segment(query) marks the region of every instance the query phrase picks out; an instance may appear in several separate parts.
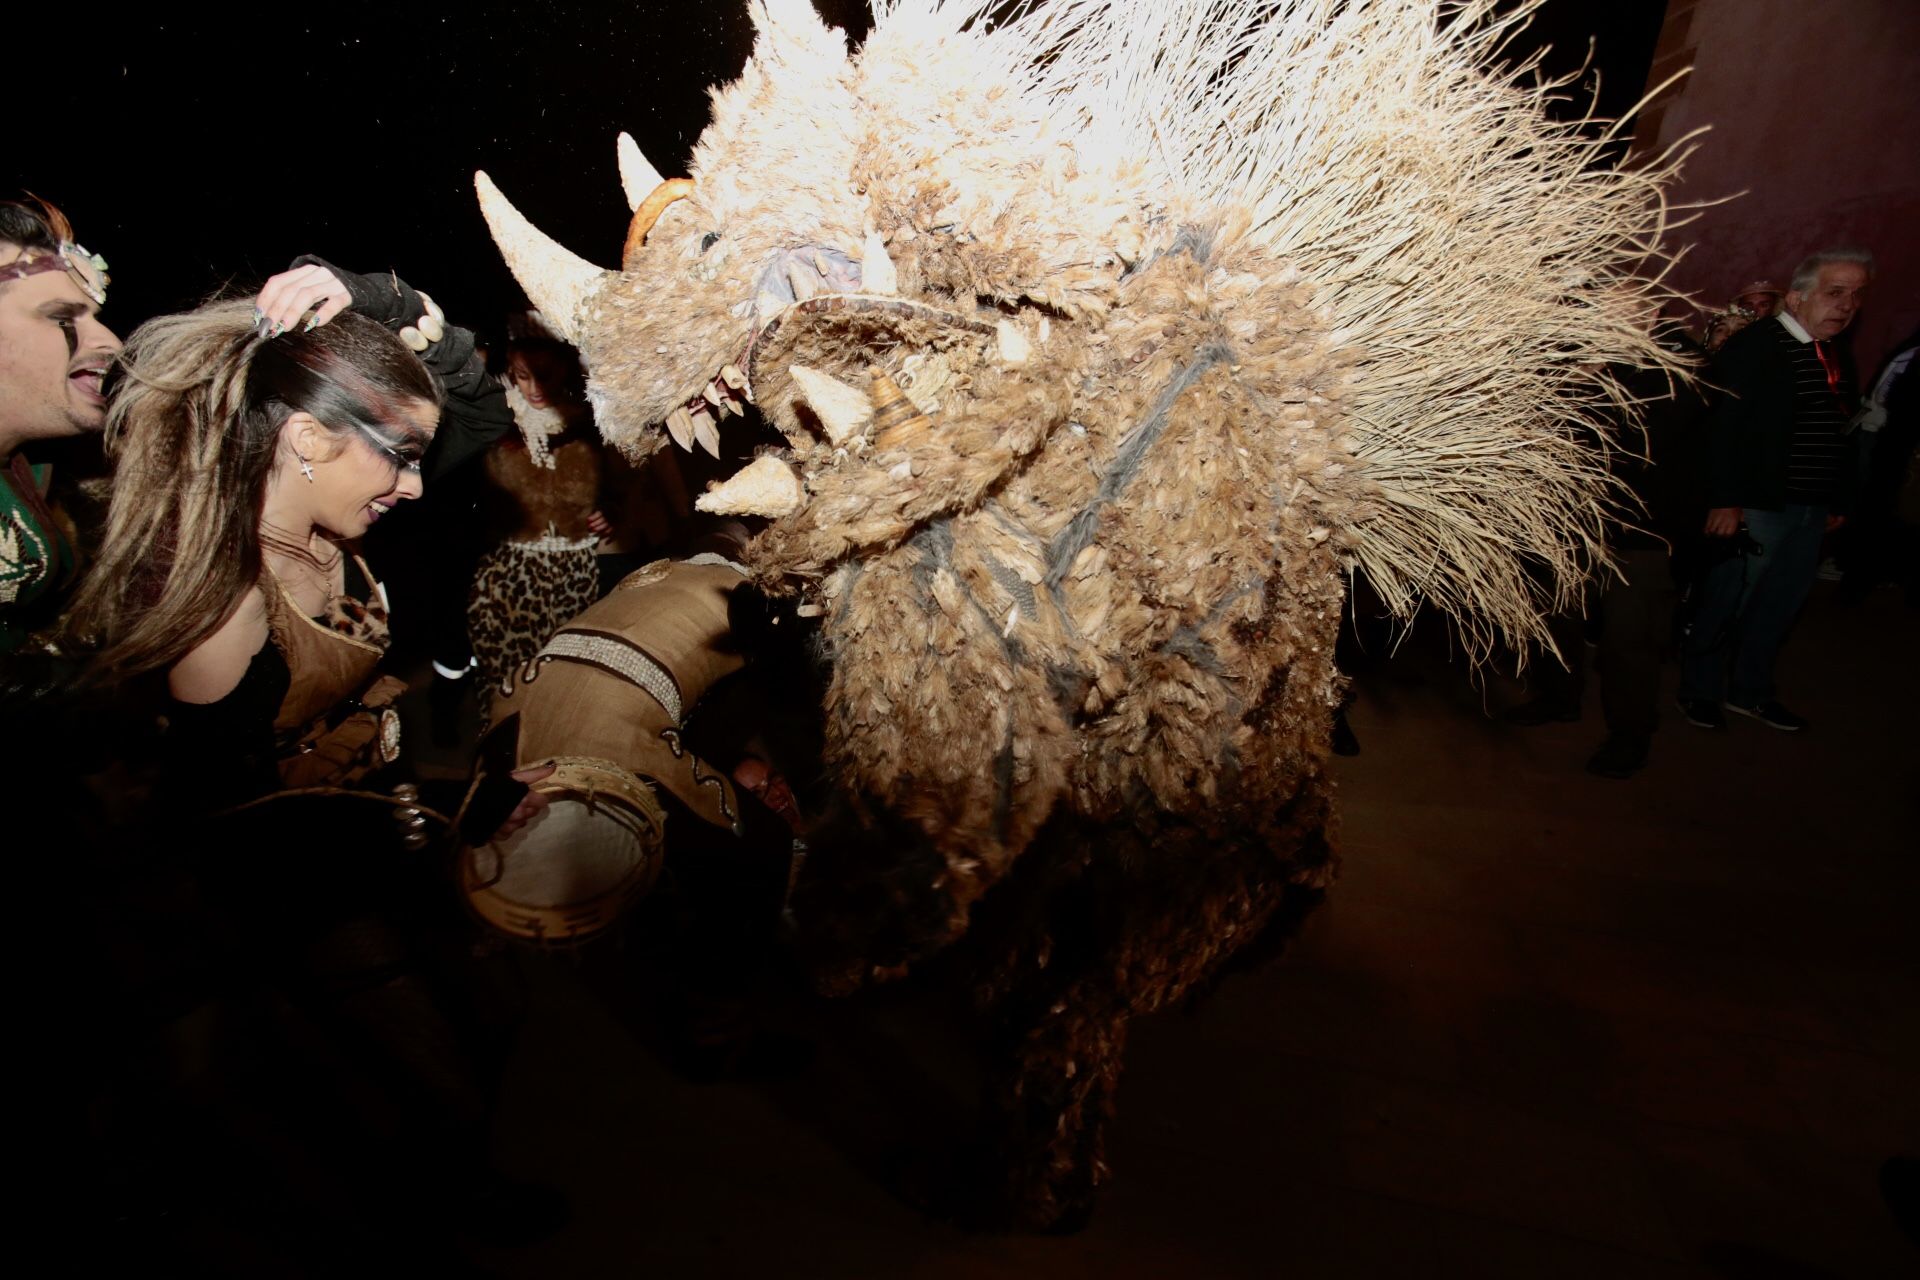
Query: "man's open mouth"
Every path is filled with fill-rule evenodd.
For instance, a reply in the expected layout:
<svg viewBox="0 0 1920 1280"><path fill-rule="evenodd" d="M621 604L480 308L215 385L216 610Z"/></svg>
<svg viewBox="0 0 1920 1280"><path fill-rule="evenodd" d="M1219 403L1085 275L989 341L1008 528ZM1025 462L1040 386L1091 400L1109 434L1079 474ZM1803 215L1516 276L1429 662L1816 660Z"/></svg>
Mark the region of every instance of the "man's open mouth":
<svg viewBox="0 0 1920 1280"><path fill-rule="evenodd" d="M83 395L93 401L104 402L103 383L107 367L103 365L81 367L71 372L69 376L70 381L76 385Z"/></svg>

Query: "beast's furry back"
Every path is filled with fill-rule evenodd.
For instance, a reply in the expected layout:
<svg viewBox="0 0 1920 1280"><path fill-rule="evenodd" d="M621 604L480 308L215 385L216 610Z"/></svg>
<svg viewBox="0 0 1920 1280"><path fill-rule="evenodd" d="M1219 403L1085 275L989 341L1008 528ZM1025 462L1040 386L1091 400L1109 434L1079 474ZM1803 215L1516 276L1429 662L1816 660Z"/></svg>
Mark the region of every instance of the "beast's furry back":
<svg viewBox="0 0 1920 1280"><path fill-rule="evenodd" d="M1496 637L1543 638L1539 619L1605 557L1598 530L1609 499L1600 461L1580 441L1607 435L1623 404L1605 365L1671 365L1647 330L1661 297L1659 239L1669 220L1660 192L1678 166L1672 155L1636 171L1608 163L1611 133L1594 122L1556 123L1535 61L1502 63L1502 49L1535 6L1476 0L1064 0L1012 5L981 0L875 0L876 27L861 61L895 60L911 68L929 129L957 127L938 103L984 81L1000 84L1077 153L1082 174L1099 174L1105 199L1187 220L1235 226L1303 278L1334 342L1356 361L1335 433L1360 463L1360 496L1334 531L1340 547L1398 613L1428 602L1454 618L1477 649Z"/></svg>

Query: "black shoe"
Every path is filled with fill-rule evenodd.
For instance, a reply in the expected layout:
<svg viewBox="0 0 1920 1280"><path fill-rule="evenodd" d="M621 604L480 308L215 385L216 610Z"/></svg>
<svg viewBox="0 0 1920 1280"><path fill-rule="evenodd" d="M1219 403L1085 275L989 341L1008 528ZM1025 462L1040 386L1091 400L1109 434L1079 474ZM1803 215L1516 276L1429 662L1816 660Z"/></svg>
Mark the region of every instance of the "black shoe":
<svg viewBox="0 0 1920 1280"><path fill-rule="evenodd" d="M1600 746L1585 765L1587 771L1598 776L1616 779L1629 779L1647 763L1648 745L1645 739L1610 735Z"/></svg>
<svg viewBox="0 0 1920 1280"><path fill-rule="evenodd" d="M1725 714L1720 703L1706 699L1692 699L1681 697L1676 704L1683 717L1691 724L1704 729L1723 730L1726 726Z"/></svg>
<svg viewBox="0 0 1920 1280"><path fill-rule="evenodd" d="M1331 749L1337 755L1350 757L1359 755L1361 750L1360 744L1349 723L1345 710L1337 711L1333 721L1331 736Z"/></svg>
<svg viewBox="0 0 1920 1280"><path fill-rule="evenodd" d="M1557 699L1535 698L1503 712L1500 718L1507 724L1524 727L1533 727L1553 722L1572 723L1579 721L1582 712L1577 704L1568 704Z"/></svg>
<svg viewBox="0 0 1920 1280"><path fill-rule="evenodd" d="M1767 725L1778 730L1790 732L1800 731L1808 727L1808 721L1788 710L1776 701L1768 700L1753 706L1744 706L1730 701L1726 705L1727 710L1758 720Z"/></svg>

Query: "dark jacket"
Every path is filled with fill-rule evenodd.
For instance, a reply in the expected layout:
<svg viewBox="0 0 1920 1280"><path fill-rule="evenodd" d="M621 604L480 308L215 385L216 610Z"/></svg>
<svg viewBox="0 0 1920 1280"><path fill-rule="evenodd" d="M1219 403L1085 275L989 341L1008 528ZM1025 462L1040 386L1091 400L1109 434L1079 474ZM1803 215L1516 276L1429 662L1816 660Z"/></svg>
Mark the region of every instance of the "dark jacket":
<svg viewBox="0 0 1920 1280"><path fill-rule="evenodd" d="M1792 360L1799 342L1776 317L1753 323L1729 339L1715 358L1708 376L1716 391L1708 425L1705 476L1707 506L1711 508L1734 507L1777 510L1787 505L1788 470L1798 405ZM1830 506L1836 512L1846 511L1850 496L1845 483ZM1850 375L1842 389L1850 412L1856 397ZM1853 467L1843 465L1842 476L1851 476Z"/></svg>
<svg viewBox="0 0 1920 1280"><path fill-rule="evenodd" d="M1622 389L1639 407L1637 428L1624 418L1616 425L1614 446L1607 454L1610 473L1630 497L1621 517L1608 521L1607 544L1616 551L1676 547L1699 528L1703 516L1698 506L1701 443L1707 406L1703 385L1671 375L1666 369L1621 368L1614 374ZM1693 377L1703 376L1705 353L1677 324L1665 323L1655 333L1656 341L1684 362Z"/></svg>

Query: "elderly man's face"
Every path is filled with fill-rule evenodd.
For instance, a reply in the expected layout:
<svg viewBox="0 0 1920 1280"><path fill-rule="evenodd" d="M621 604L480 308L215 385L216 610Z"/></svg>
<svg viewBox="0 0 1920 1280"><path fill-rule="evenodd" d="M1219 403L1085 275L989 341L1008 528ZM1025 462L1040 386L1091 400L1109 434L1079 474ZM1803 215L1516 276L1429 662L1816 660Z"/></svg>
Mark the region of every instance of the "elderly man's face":
<svg viewBox="0 0 1920 1280"><path fill-rule="evenodd" d="M1867 268L1857 263L1830 263L1820 269L1815 285L1807 291L1791 290L1786 295L1786 309L1815 340L1824 340L1835 337L1849 325L1861 303L1868 280Z"/></svg>
<svg viewBox="0 0 1920 1280"><path fill-rule="evenodd" d="M0 439L12 443L99 431L104 424L105 404L100 383L122 344L98 319L96 306L63 270L53 270L0 284ZM19 246L0 242L0 266L21 257Z"/></svg>

